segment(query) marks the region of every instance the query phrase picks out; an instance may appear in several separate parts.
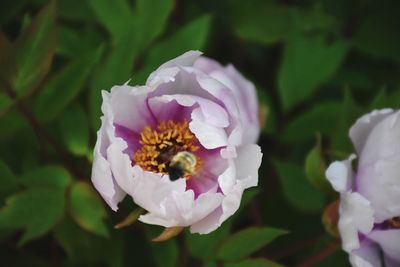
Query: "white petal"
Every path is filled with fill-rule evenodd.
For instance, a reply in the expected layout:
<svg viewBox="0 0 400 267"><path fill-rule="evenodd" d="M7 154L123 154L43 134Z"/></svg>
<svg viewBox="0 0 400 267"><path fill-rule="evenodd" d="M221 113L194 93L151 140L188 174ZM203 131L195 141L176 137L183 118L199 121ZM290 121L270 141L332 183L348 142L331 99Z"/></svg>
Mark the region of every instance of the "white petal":
<svg viewBox="0 0 400 267"><path fill-rule="evenodd" d="M378 223L396 216L400 215L400 184L399 180L400 166L400 144L399 140L400 132L400 112L394 112L387 116L375 125L375 128L371 131L365 144L359 159L357 181L358 187L358 191L368 198L376 211L375 218Z"/></svg>
<svg viewBox="0 0 400 267"><path fill-rule="evenodd" d="M386 255L399 263L400 263L400 229L394 229L390 230L380 230L382 231L375 230L371 233L368 236L368 238L376 242L381 248L385 255Z"/></svg>
<svg viewBox="0 0 400 267"><path fill-rule="evenodd" d="M242 180L247 180L249 187L257 185L258 181L258 170L261 164L262 158L262 154L261 149L258 145L254 144L247 144L249 145L244 145L238 148L237 151L238 156L235 160L236 167L237 171L237 179Z"/></svg>
<svg viewBox="0 0 400 267"><path fill-rule="evenodd" d="M330 164L330 165L326 171L325 174L328 180L331 184L334 189L339 192L344 192L350 189L351 186L353 182L353 172L351 163L356 157L353 153L347 160L341 161L336 161Z"/></svg>
<svg viewBox="0 0 400 267"><path fill-rule="evenodd" d="M224 194L225 195L229 194L236 182L237 176L236 171L236 167L234 163L234 160L231 159L227 161L229 165L226 169L218 178L218 183L221 189L221 190Z"/></svg>
<svg viewBox="0 0 400 267"><path fill-rule="evenodd" d="M393 111L392 109L386 108L387 109L375 110L370 113L364 115L356 121L356 122L351 128L349 132L350 137L355 147L358 154L361 152L368 137L371 131L375 126L378 123L383 119L392 113Z"/></svg>
<svg viewBox="0 0 400 267"><path fill-rule="evenodd" d="M162 65L155 71L150 75L146 83L148 86L156 87L160 84L165 83L172 82L175 80L175 76L180 72L179 66L189 66L193 65L194 61L202 54L200 51L189 51L167 62Z"/></svg>
<svg viewBox="0 0 400 267"><path fill-rule="evenodd" d="M192 111L192 120L189 124L189 128L195 135L203 147L208 149L212 149L228 145L226 133L224 129L220 127L210 125L206 120L200 108L197 108Z"/></svg>
<svg viewBox="0 0 400 267"><path fill-rule="evenodd" d="M355 249L359 248L359 243L358 232L366 234L371 231L374 223L373 213L374 213L369 201L357 192L346 192L341 194L340 210L339 208L340 217L338 225L339 230L342 240L342 246L345 251L350 252Z"/></svg>
<svg viewBox="0 0 400 267"><path fill-rule="evenodd" d="M108 107L103 107L106 111L101 119L102 123L101 127L97 133L97 141L94 150L94 157L92 171L92 175L91 179L94 185L97 190L105 200L110 207L115 211L118 209L117 204L125 197L125 193L119 186L114 179L109 162L107 160L107 149L110 144L110 139L109 134L113 129L111 120L113 115L109 112L108 103L108 94L104 95L105 101L105 105Z"/></svg>
<svg viewBox="0 0 400 267"><path fill-rule="evenodd" d="M350 261L353 267L376 267L381 266L381 262L379 253L379 249L376 244L375 244L366 238L362 241L360 248L351 252L350 255Z"/></svg>
<svg viewBox="0 0 400 267"><path fill-rule="evenodd" d="M191 233L207 234L215 230L221 225L219 220L220 220L222 213L222 209L223 208L219 207L216 209L211 213L207 216L201 220L191 225L190 230Z"/></svg>
<svg viewBox="0 0 400 267"><path fill-rule="evenodd" d="M125 127L137 133L140 133L144 127L150 124L152 125L157 124L147 106L147 100L148 94L152 89L148 87L134 87L127 85L122 86L115 86L112 88L110 93L103 91L103 103L102 108L103 114L107 113L112 114L112 122ZM105 98L108 94L109 98Z"/></svg>

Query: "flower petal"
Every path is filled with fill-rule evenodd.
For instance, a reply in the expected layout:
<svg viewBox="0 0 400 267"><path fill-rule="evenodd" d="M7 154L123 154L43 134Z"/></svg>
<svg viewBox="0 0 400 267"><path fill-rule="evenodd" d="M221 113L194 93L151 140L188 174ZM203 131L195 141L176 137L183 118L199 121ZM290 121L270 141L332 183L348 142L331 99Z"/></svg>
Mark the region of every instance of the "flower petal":
<svg viewBox="0 0 400 267"><path fill-rule="evenodd" d="M394 229L390 230L376 230L369 234L368 237L370 239L377 243L381 248L385 255L391 258L391 260L395 260L399 265L400 263L400 229Z"/></svg>
<svg viewBox="0 0 400 267"><path fill-rule="evenodd" d="M357 179L358 191L370 200L372 205L376 211L375 216L378 223L396 216L400 215L400 185L399 181L400 165L400 152L399 145L400 127L400 111L388 115L378 123L377 122L375 128L371 131L360 156Z"/></svg>
<svg viewBox="0 0 400 267"><path fill-rule="evenodd" d="M338 225L339 230L342 240L342 246L345 251L349 252L360 247L358 235L358 231L359 232L366 234L371 231L374 223L373 212L370 202L357 192L346 192L341 194L340 210L339 208L340 217Z"/></svg>
<svg viewBox="0 0 400 267"><path fill-rule="evenodd" d="M378 123L383 119L392 113L394 111L388 108L387 109L375 110L370 113L366 114L359 118L356 122L351 128L349 132L349 135L355 147L358 154L360 154L370 133Z"/></svg>
<svg viewBox="0 0 400 267"><path fill-rule="evenodd" d="M179 66L192 66L195 61L203 52L197 51L189 51L167 62L162 65L155 71L151 73L146 83L149 86L156 87L160 84L175 81L175 77L180 71Z"/></svg>
<svg viewBox="0 0 400 267"><path fill-rule="evenodd" d="M381 262L379 252L377 245L366 238L362 241L360 248L353 251L350 255L350 261L353 267L376 267L381 266Z"/></svg>
<svg viewBox="0 0 400 267"><path fill-rule="evenodd" d="M353 172L352 168L351 163L356 157L353 153L347 160L340 161L336 161L330 164L330 165L326 171L325 174L328 180L331 184L334 189L339 192L344 192L350 189L351 186L353 182Z"/></svg>

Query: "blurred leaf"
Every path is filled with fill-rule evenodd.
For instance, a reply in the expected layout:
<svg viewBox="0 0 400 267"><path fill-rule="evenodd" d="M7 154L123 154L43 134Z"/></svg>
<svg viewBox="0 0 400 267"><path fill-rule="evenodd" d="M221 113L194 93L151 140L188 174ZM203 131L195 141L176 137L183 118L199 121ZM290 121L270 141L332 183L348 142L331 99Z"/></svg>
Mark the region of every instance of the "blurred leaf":
<svg viewBox="0 0 400 267"><path fill-rule="evenodd" d="M398 28L400 27L400 23L398 17L399 3L395 2L386 5L379 3L372 12L364 13L359 26L356 30L354 40L355 47L361 51L379 59L379 58L400 61L400 53L399 49L400 43L400 36L398 33Z"/></svg>
<svg viewBox="0 0 400 267"><path fill-rule="evenodd" d="M12 53L12 46L6 35L0 30L0 75L5 76L3 77L0 76L0 116L4 115L4 114L12 105L14 101L7 95L5 93L3 90L2 86L4 86L3 83L6 76L9 70L6 68L9 68L10 60L10 56Z"/></svg>
<svg viewBox="0 0 400 267"><path fill-rule="evenodd" d="M138 72L133 75L133 84L143 84L149 74L166 61L170 60L180 55L189 50L201 50L205 45L211 24L211 20L210 16L206 15L201 17L200 17L181 27L178 31L171 35L166 39L158 43L150 49L143 68Z"/></svg>
<svg viewBox="0 0 400 267"><path fill-rule="evenodd" d="M52 0L46 7L42 9L29 26L23 31L15 42L14 51L15 52L12 72L11 77L11 82L18 95L23 95L34 89L45 76L50 68L55 48L56 42L55 15L55 4Z"/></svg>
<svg viewBox="0 0 400 267"><path fill-rule="evenodd" d="M360 109L354 101L352 96L350 90L346 89L345 92L340 111L338 114L337 122L336 131L331 135L332 141L331 140L333 150L343 152L346 154L352 153L353 149L353 146L350 139L348 135L349 130L351 126L355 121L361 113Z"/></svg>
<svg viewBox="0 0 400 267"><path fill-rule="evenodd" d="M20 177L19 181L24 185L28 187L36 187L40 188L45 187L57 189L65 190L67 186L71 183L72 179L69 173L62 167L58 166L49 165L47 166L41 167L37 169L31 170L25 173Z"/></svg>
<svg viewBox="0 0 400 267"><path fill-rule="evenodd" d="M288 38L290 35L292 30L296 28L300 29L302 31L313 31L313 30L330 28L334 24L333 18L324 13L320 10L303 10L293 6L283 5L279 5L267 1L254 3L254 1L247 1L246 3L240 2L235 2L234 11L231 17L231 22L233 25L234 30L237 35L245 40L257 42L268 45L282 40Z"/></svg>
<svg viewBox="0 0 400 267"><path fill-rule="evenodd" d="M4 140L8 138L14 134L15 132L24 127L27 127L28 125L26 121L22 116L19 111L15 110L16 109L11 109L8 113L3 116L0 116L0 125L7 125L7 127L0 127L0 137L3 141Z"/></svg>
<svg viewBox="0 0 400 267"><path fill-rule="evenodd" d="M238 260L246 257L257 251L275 239L280 236L289 233L285 230L270 228L266 227L262 228L251 227L236 233L230 236L222 243L218 252L218 259L225 260Z"/></svg>
<svg viewBox="0 0 400 267"><path fill-rule="evenodd" d="M139 52L146 48L152 41L162 33L166 25L167 19L172 10L174 4L174 0L137 0L136 3L136 7L134 15L135 21L133 34L135 35L136 42L139 42L138 47Z"/></svg>
<svg viewBox="0 0 400 267"><path fill-rule="evenodd" d="M306 177L311 184L316 188L323 192L331 192L331 187L325 176L326 164L322 154L321 143L321 138L318 134L317 137L316 144L308 154L305 160L305 171Z"/></svg>
<svg viewBox="0 0 400 267"><path fill-rule="evenodd" d="M192 234L186 230L185 234L186 244L192 256L202 260L207 261L216 259L217 249L216 249L218 245L229 233L231 225L227 222L224 222L219 228L212 232L208 234L204 235Z"/></svg>
<svg viewBox="0 0 400 267"><path fill-rule="evenodd" d="M102 46L98 49L90 52L72 61L48 81L37 97L34 106L35 113L39 120L46 122L53 120L73 100L84 86L86 80L89 75L91 70L98 60L102 52Z"/></svg>
<svg viewBox="0 0 400 267"><path fill-rule="evenodd" d="M346 56L348 49L348 45L344 42L339 40L335 42L329 43L319 36L315 37L306 37L296 34L291 37L286 44L278 76L278 86L284 110L288 110L297 104L305 100L309 97L325 82L330 79L337 70Z"/></svg>
<svg viewBox="0 0 400 267"><path fill-rule="evenodd" d="M19 184L17 178L8 166L2 161L0 161L0 181L1 185L0 190L0 204L4 204L2 203L5 198L6 197L12 193L13 193L19 188Z"/></svg>
<svg viewBox="0 0 400 267"><path fill-rule="evenodd" d="M284 130L283 139L289 142L297 142L306 140L312 138L318 132L329 136L335 128L335 123L337 120L338 113L340 112L341 104L337 102L327 102L323 103L318 103L314 106L308 110L298 115L291 121L287 125Z"/></svg>
<svg viewBox="0 0 400 267"><path fill-rule="evenodd" d="M261 258L257 258L259 259L250 259L244 260L240 262L234 263L228 263L224 264L224 267L283 267L283 265L278 264L267 259Z"/></svg>
<svg viewBox="0 0 400 267"><path fill-rule="evenodd" d="M78 225L79 225L84 229L93 233L103 236L108 237L109 233L107 227L102 220L107 216L107 214L103 205L96 193L91 186L86 183L82 182L77 182L72 186L70 194L70 210L72 217Z"/></svg>
<svg viewBox="0 0 400 267"><path fill-rule="evenodd" d="M382 89L378 91L371 102L368 107L368 110L380 109L382 108L391 107L390 103L390 99L389 99L387 94L385 88L382 88Z"/></svg>
<svg viewBox="0 0 400 267"><path fill-rule="evenodd" d="M145 211L143 208L139 207L138 207L128 214L128 216L124 219L114 226L114 229L121 229L121 228L129 226L136 222L138 219Z"/></svg>
<svg viewBox="0 0 400 267"><path fill-rule="evenodd" d="M101 66L97 68L91 82L89 94L89 103L91 122L92 128L96 131L100 127L101 105L102 99L101 90L110 90L111 87L115 85L121 85L130 80L132 73L133 63L137 52L134 46L134 40L132 35L126 35L112 49Z"/></svg>
<svg viewBox="0 0 400 267"><path fill-rule="evenodd" d="M176 226L172 227L166 227L161 233L154 237L152 239L153 242L164 242L173 238L177 236L183 231L184 227L180 226Z"/></svg>
<svg viewBox="0 0 400 267"><path fill-rule="evenodd" d="M58 29L58 40L57 53L70 58L79 57L84 54L95 49L99 46L99 43L102 43L103 39L100 32L96 30L96 29L93 25L89 24L79 31L74 28L70 27L62 26Z"/></svg>
<svg viewBox="0 0 400 267"><path fill-rule="evenodd" d="M340 239L340 236L338 228L339 214L339 207L340 201L341 200L337 199L336 200L330 203L325 209L322 215L321 220L323 225L326 232L327 233L336 238Z"/></svg>
<svg viewBox="0 0 400 267"><path fill-rule="evenodd" d="M64 19L75 20L91 20L94 18L94 14L92 10L88 4L88 1L76 0L58 0L58 4L59 8L57 10L60 17Z"/></svg>
<svg viewBox="0 0 400 267"><path fill-rule="evenodd" d="M217 248L223 239L228 236L233 222L236 218L240 216L250 202L259 194L260 190L257 188L251 188L246 190L243 194L240 206L236 213L232 216L213 232L204 235L192 234L187 231L185 233L186 243L191 255L204 261L216 260L217 254Z"/></svg>
<svg viewBox="0 0 400 267"><path fill-rule="evenodd" d="M152 242L150 245L153 256L155 262L158 267L173 267L177 266L179 250L178 252L178 245L176 239L177 238L173 238L164 242L156 243ZM146 235L148 240L153 238L153 237L158 235L160 231L160 227L147 227Z"/></svg>
<svg viewBox="0 0 400 267"><path fill-rule="evenodd" d="M94 12L99 21L109 32L114 39L118 40L125 35L132 23L132 15L131 8L127 0L116 0L112 1L108 0L86 0Z"/></svg>
<svg viewBox="0 0 400 267"><path fill-rule="evenodd" d="M206 263L203 265L201 266L204 267L218 267L218 265L214 262L210 262Z"/></svg>
<svg viewBox="0 0 400 267"><path fill-rule="evenodd" d="M112 241L85 231L69 219L65 219L58 225L54 231L54 235L56 240L65 251L68 256L69 260L73 263L72 266L98 266L102 263L108 263L107 266L114 267L124 267L124 262L123 258L124 252L124 240L123 242L124 233L120 232L114 232L115 235L112 237Z"/></svg>
<svg viewBox="0 0 400 267"><path fill-rule="evenodd" d="M61 190L55 190L48 188L43 188L35 187L21 193L13 195L7 199L6 204L0 211L0 228L6 228L13 229L24 228L25 230L20 240L19 244L22 245L31 240L39 237L45 234L56 225L56 223L64 216L65 203L64 192Z"/></svg>
<svg viewBox="0 0 400 267"><path fill-rule="evenodd" d="M274 164L275 168L279 176L283 189L284 194L286 198L292 206L304 212L318 212L322 210L324 203L324 199L322 194L308 183L305 177L303 169L299 166L293 163L287 163L274 160Z"/></svg>
<svg viewBox="0 0 400 267"><path fill-rule="evenodd" d="M76 155L81 156L85 156L90 152L89 143L89 123L86 117L84 109L79 105L75 104L66 110L63 114L60 121L60 125L61 137L69 151Z"/></svg>
<svg viewBox="0 0 400 267"><path fill-rule="evenodd" d="M265 90L257 90L257 93L259 101L259 114L261 121L260 127L264 122L263 132L271 134L275 133L276 129L276 115L273 108L273 103L270 98L266 93ZM265 119L262 117L265 116Z"/></svg>
<svg viewBox="0 0 400 267"><path fill-rule="evenodd" d="M13 1L0 1L0 25L1 25L11 19L14 18L23 7L26 2L26 0L15 0Z"/></svg>

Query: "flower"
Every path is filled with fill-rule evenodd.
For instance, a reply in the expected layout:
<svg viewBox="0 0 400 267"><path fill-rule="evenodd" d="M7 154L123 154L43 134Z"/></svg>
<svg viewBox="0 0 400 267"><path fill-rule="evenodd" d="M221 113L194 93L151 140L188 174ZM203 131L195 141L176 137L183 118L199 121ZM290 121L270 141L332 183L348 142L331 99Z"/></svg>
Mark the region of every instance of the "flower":
<svg viewBox="0 0 400 267"><path fill-rule="evenodd" d="M357 156L351 155L347 160L333 162L326 171L326 175L335 190L340 192L340 203L339 212L340 216L338 226L342 241L343 249L350 254L350 263L355 267L382 266L400 266L400 139L400 111L389 109L383 109L374 111L359 118L350 130L349 134L359 158L357 171L353 173L352 162Z"/></svg>
<svg viewBox="0 0 400 267"><path fill-rule="evenodd" d="M126 85L112 87L110 92L103 91L102 115L102 124L97 136L92 173L92 183L111 208L116 211L118 204L128 193L135 203L148 212L138 218L142 222L168 227L189 226L192 233L208 233L216 229L238 209L243 191L247 188L258 185L258 169L261 163L262 154L259 146L255 144L259 135L258 109L255 86L247 80L231 65L224 67L211 59L200 57L201 53L197 51L190 51L164 64L151 74L144 86L133 86Z"/></svg>

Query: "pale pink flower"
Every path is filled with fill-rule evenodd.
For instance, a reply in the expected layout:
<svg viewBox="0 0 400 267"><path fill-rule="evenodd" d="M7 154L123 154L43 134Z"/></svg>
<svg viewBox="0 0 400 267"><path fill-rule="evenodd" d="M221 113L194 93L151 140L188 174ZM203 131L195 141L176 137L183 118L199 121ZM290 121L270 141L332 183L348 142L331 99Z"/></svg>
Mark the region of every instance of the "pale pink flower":
<svg viewBox="0 0 400 267"><path fill-rule="evenodd" d="M339 210L340 216L338 227L342 240L343 249L350 254L350 261L354 267L375 267L384 266L389 267L400 266L400 127L400 112L389 109L383 109L374 111L361 117L352 127L349 134L359 157L357 171L353 173L352 162L357 156L351 155L348 160L333 162L326 171L326 176L336 191L340 192L341 197Z"/></svg>
<svg viewBox="0 0 400 267"><path fill-rule="evenodd" d="M243 191L247 188L258 185L258 169L261 163L262 154L259 146L255 144L259 135L258 108L255 88L253 84L247 80L231 65L224 67L211 59L200 57L201 53L197 51L190 51L164 64L151 74L144 86L114 86L110 92L103 91L102 124L97 134L92 174L92 180L95 187L113 210L117 210L119 202L128 194L136 204L148 211L138 219L143 222L167 227L182 226L189 226L192 233L209 233L217 228L238 209ZM181 151L189 152L195 159L195 165L192 173L186 173L180 178L169 176L171 160Z"/></svg>

